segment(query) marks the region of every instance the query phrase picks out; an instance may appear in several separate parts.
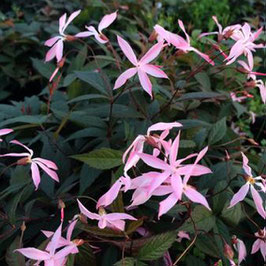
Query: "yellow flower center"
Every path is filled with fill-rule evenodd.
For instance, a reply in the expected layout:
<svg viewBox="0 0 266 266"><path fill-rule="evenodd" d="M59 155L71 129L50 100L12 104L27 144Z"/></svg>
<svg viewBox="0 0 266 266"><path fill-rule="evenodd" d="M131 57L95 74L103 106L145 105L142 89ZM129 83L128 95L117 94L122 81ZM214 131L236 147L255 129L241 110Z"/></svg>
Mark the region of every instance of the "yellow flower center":
<svg viewBox="0 0 266 266"><path fill-rule="evenodd" d="M248 182L253 185L254 183L255 185L255 179L253 177L249 176L247 178L247 182Z"/></svg>

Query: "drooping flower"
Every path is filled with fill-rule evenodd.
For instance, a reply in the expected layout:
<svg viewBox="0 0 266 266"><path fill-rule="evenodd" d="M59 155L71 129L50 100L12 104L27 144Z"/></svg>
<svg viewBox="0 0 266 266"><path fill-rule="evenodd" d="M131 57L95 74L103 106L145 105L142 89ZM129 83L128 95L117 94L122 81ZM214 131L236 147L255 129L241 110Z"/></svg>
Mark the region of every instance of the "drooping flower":
<svg viewBox="0 0 266 266"><path fill-rule="evenodd" d="M264 104L266 103L266 84L265 82L264 84L262 80L257 80L256 82L256 86L259 88L260 92L261 98Z"/></svg>
<svg viewBox="0 0 266 266"><path fill-rule="evenodd" d="M236 204L244 199L248 193L249 189L251 192L252 198L253 198L256 208L259 214L265 219L265 210L263 206L263 202L261 197L259 193L255 188L255 184L259 189L260 192L261 190L264 194L266 190L265 184L263 184L263 180L261 176L255 177L253 177L251 170L251 169L248 164L248 158L242 152L243 162L243 168L245 172L247 175L246 179L247 181L246 182L233 197L228 208L230 208L236 205Z"/></svg>
<svg viewBox="0 0 266 266"><path fill-rule="evenodd" d="M187 239L190 240L190 238L189 234L184 231L179 231L177 235L178 236L177 241L178 242L180 243L183 239Z"/></svg>
<svg viewBox="0 0 266 266"><path fill-rule="evenodd" d="M186 37L186 40L182 37L177 34L172 33L166 30L162 27L160 25L156 25L154 28L158 35L159 40L165 40L168 44L172 44L176 48L184 52L185 53L192 51L196 53L209 63L212 65L214 65L213 59L212 61L209 56L201 52L197 49L191 46L190 43L190 38L185 29L183 22L180 20L178 20L178 23L181 29L184 33Z"/></svg>
<svg viewBox="0 0 266 266"><path fill-rule="evenodd" d="M148 64L158 56L164 46L163 42L160 42L152 46L144 56L139 60L137 60L136 56L133 51L129 43L119 36L117 36L118 43L121 49L130 62L135 66L130 68L121 74L117 79L114 86L114 89L117 89L124 85L128 79L132 77L136 74L138 74L139 80L142 87L152 98L152 85L150 80L148 74L154 77L161 78L168 78L164 71L160 70L160 66Z"/></svg>
<svg viewBox="0 0 266 266"><path fill-rule="evenodd" d="M230 96L232 100L232 101L237 102L241 102L250 97L244 96L237 96L236 93L232 92L230 92Z"/></svg>
<svg viewBox="0 0 266 266"><path fill-rule="evenodd" d="M238 33L238 31L241 27L241 25L240 24L236 24L234 25L228 26L223 29L216 16L212 16L212 18L216 24L218 28L218 31L211 32L205 33L200 34L199 37L200 38L202 37L211 35L216 34L218 35L218 41L220 41L224 38L227 38L225 39L232 37Z"/></svg>
<svg viewBox="0 0 266 266"><path fill-rule="evenodd" d="M123 220L138 220L132 216L128 214L122 213L111 213L107 214L103 208L99 208L99 214L90 212L90 211L86 209L82 203L78 200L77 199L79 207L79 208L82 214L83 214L87 217L92 220L98 220L98 227L102 229L106 227L117 229L124 231L125 227L125 221Z"/></svg>
<svg viewBox="0 0 266 266"><path fill-rule="evenodd" d="M60 225L53 235L53 236L49 244L49 250L44 251L34 248L28 247L30 248L24 248L16 249L15 251L19 252L24 256L30 259L37 260L37 264L38 266L41 261L44 261L44 265L47 266L52 266L56 265L60 266L64 266L66 262L66 256L67 256L73 252L73 246L66 246L58 251L55 251L59 248L63 246L60 246L60 241L62 232L62 224L60 224Z"/></svg>
<svg viewBox="0 0 266 266"><path fill-rule="evenodd" d="M12 140L14 141L9 142L23 147L29 152L19 153L11 153L0 155L0 157L22 157L24 158L18 160L16 164L21 165L31 164L32 179L36 189L37 190L41 179L40 176L39 167L48 175L57 182L59 182L58 174L54 171L58 169L55 163L49 160L37 157L32 159L33 155L33 150L29 149L28 147L16 140Z"/></svg>
<svg viewBox="0 0 266 266"><path fill-rule="evenodd" d="M55 57L56 57L58 63L62 58L63 56L63 45L64 41L68 39L70 40L76 37L70 36L69 36L64 33L69 24L78 16L81 11L82 10L79 10L74 12L70 15L68 19L66 13L60 17L59 22L59 33L60 35L53 37L47 40L45 43L46 46L51 47L47 53L46 56L45 61L47 62L51 60Z"/></svg>
<svg viewBox="0 0 266 266"><path fill-rule="evenodd" d="M106 15L102 18L98 26L98 31L92 26L85 26L85 27L88 31L81 32L75 35L77 37L82 38L92 36L94 36L96 40L103 44L108 42L109 41L107 37L102 33L102 30L108 27L114 22L117 17L117 10L116 12Z"/></svg>
<svg viewBox="0 0 266 266"><path fill-rule="evenodd" d="M61 236L59 239L57 248L59 248L67 246L72 246L72 250L70 247L69 250L69 254L75 254L79 252L77 246L82 244L84 241L80 239L71 240L72 234L74 229L77 222L77 220L73 220L69 225L67 231L66 238L65 238ZM42 230L43 234L48 238L53 236L54 234L54 232L50 231ZM50 241L46 247L46 251L49 251L50 253L51 247L51 243Z"/></svg>
<svg viewBox="0 0 266 266"><path fill-rule="evenodd" d="M257 238L257 239L254 243L252 247L251 255L252 254L253 254L260 250L261 253L264 259L265 262L266 260L266 229L264 226L264 229L259 231L255 233L255 235Z"/></svg>
<svg viewBox="0 0 266 266"><path fill-rule="evenodd" d="M235 249L238 253L238 264L239 266L244 259L245 261L245 259L247 255L247 253L245 245L243 241L239 239L235 236L232 237L232 242Z"/></svg>
<svg viewBox="0 0 266 266"><path fill-rule="evenodd" d="M3 136L11 133L12 132L14 131L11 129L0 129L0 136ZM2 140L0 137L0 142L2 142Z"/></svg>

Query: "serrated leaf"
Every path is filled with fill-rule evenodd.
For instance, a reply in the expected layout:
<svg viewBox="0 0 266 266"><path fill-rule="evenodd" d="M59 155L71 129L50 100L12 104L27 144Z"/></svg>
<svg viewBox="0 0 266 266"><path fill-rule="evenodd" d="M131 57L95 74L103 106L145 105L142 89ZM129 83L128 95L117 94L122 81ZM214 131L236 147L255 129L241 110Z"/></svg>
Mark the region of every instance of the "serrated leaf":
<svg viewBox="0 0 266 266"><path fill-rule="evenodd" d="M85 265L96 266L96 259L95 255L92 250L88 243L85 243L79 247L79 253L75 255L75 266L81 266Z"/></svg>
<svg viewBox="0 0 266 266"><path fill-rule="evenodd" d="M161 234L151 237L139 251L138 254L138 259L143 260L155 260L163 256L163 255L171 246L175 240L176 238L176 232L174 231L173 231Z"/></svg>
<svg viewBox="0 0 266 266"><path fill-rule="evenodd" d="M219 258L220 256L218 246L217 248L216 244L210 236L206 235L199 235L195 244L198 249L204 253L213 257Z"/></svg>
<svg viewBox="0 0 266 266"><path fill-rule="evenodd" d="M209 136L208 141L209 145L213 144L218 142L225 136L227 128L226 125L226 118L224 117L213 125L212 125Z"/></svg>
<svg viewBox="0 0 266 266"><path fill-rule="evenodd" d="M211 230L213 227L215 223L215 218L210 211L203 206L198 205L198 206L195 207L191 214L193 220L196 225L198 230L202 229L203 230L207 232ZM192 222L189 218L182 226L177 229L180 231L194 232L194 227Z"/></svg>
<svg viewBox="0 0 266 266"><path fill-rule="evenodd" d="M241 204L236 204L234 207L230 208L228 208L229 205L224 208L222 212L221 217L224 221L232 225L236 226L240 221L243 217L243 213L241 209Z"/></svg>
<svg viewBox="0 0 266 266"><path fill-rule="evenodd" d="M100 236L109 237L125 237L125 234L121 231L116 231L106 227L107 228L101 229L95 226L91 226L82 224L78 226L79 229L86 232Z"/></svg>
<svg viewBox="0 0 266 266"><path fill-rule="evenodd" d="M102 170L109 169L116 167L122 164L122 152L118 150L114 150L109 148L100 148L102 149L92 151L89 153L70 156L72 158L83 162L87 164L91 167Z"/></svg>
<svg viewBox="0 0 266 266"><path fill-rule="evenodd" d="M37 59L33 58L31 58L33 65L34 68L43 76L48 79L49 79L53 72L55 68L55 66L54 65L50 63L46 63L42 60Z"/></svg>

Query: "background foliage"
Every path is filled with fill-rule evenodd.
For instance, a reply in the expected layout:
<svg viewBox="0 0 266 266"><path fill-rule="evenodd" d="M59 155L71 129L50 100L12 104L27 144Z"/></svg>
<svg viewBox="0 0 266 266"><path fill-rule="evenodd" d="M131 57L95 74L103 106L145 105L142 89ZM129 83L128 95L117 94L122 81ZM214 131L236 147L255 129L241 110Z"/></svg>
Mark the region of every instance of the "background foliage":
<svg viewBox="0 0 266 266"><path fill-rule="evenodd" d="M205 164L209 165L214 173L194 182L202 192L210 190L213 195L223 190L211 199L212 214L200 206L192 207L192 215L198 229L202 231L191 251L183 260L184 265L211 265L222 256L224 265L228 265L223 254L223 239L230 243L231 234L237 234L250 248L255 239L244 233L257 231L254 225L247 220L246 213L252 216L255 212L251 201L246 199L244 203L228 210L228 202L241 181L237 174L241 172L240 150L248 153L252 167L258 173L265 173L266 152L265 125L265 111L258 94L244 106L229 100L229 90L243 86L246 77L233 69L211 68L192 53L176 57L174 62L161 61L173 83L152 80L156 96L153 101L143 93L134 79L130 88L113 103L114 93L112 89L114 81L119 74L110 49L89 39L89 46L80 42L67 44L68 55L59 84L52 94L47 82L56 65L51 63L44 63L45 52L44 41L57 31L59 15L82 8L82 12L69 29L69 33L77 33L84 25L99 21L103 14L119 9L119 18L108 33L114 47L118 51L115 34L119 33L129 40L137 53L142 54L148 46L148 38L156 22L176 33L178 17L184 21L192 38L192 43L201 50L205 48L204 41L198 41L197 36L202 31L212 31L215 26L211 18L215 13L222 25L248 21L256 27L263 21L262 13L263 1L213 1L206 0L198 1L143 1L139 0L107 1L25 1L19 0L13 1L1 0L0 19L0 128L9 127L15 129L14 137L27 144L41 157L53 159L59 167L60 184L55 184L44 173L39 191L35 192L29 174L29 168L22 166L6 168L13 159L1 159L0 206L0 257L2 265L23 265L23 257L12 252L20 243L21 227L24 221L27 228L23 237L24 246L39 246L45 239L39 230L56 228L59 222L58 199L63 200L66 205L66 221L78 213L76 196L89 196L97 200L122 173L121 154L138 134L143 134L151 124L161 121L167 122L178 121L184 125L181 144L181 156L199 150L208 144L210 148ZM174 243L176 231L184 230L193 233L193 226L185 216L185 210L178 205L160 220L160 225L154 223L158 201L152 200L134 211L137 217L144 217L136 224L130 223L126 231L135 240L130 244L126 242L126 265L162 265L161 256L172 245L171 256L176 256L184 250L189 242ZM102 250L100 254L93 254L89 245L83 245L74 265L90 261L91 265L121 265L121 248L124 242L109 230L100 230L93 226L80 227L84 239L95 241ZM142 222L153 233L144 241L135 231ZM265 73L265 63L262 50L256 58L257 70ZM258 253L248 260L245 265L262 265L262 259ZM10 150L9 135L1 146L1 154ZM241 138L232 128L233 121L247 136ZM249 111L253 111L259 116L255 124L251 126ZM124 210L121 199L112 206L112 210ZM225 149L229 151L232 160L225 161ZM122 61L122 68L128 67L128 62ZM177 94L173 101L169 102L176 89ZM124 197L125 207L129 202L129 198ZM260 216L253 219L260 221Z"/></svg>

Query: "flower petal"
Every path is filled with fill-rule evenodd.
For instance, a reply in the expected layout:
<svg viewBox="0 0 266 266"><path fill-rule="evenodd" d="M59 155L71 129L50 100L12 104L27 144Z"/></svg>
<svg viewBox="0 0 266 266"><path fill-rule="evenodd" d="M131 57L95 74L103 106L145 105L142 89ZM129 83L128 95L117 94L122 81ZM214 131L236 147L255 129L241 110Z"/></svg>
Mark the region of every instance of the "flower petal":
<svg viewBox="0 0 266 266"><path fill-rule="evenodd" d="M40 178L40 173L38 167L36 163L32 162L31 165L31 169L33 182L35 186L35 190L37 190L41 179Z"/></svg>
<svg viewBox="0 0 266 266"><path fill-rule="evenodd" d="M154 77L163 78L167 78L168 80L168 77L164 71L163 71L157 66L149 64L145 64L140 67L143 71L150 75Z"/></svg>
<svg viewBox="0 0 266 266"><path fill-rule="evenodd" d="M144 56L140 59L139 63L144 65L147 64L156 58L159 54L164 46L164 45L162 40L161 42L159 42L151 47Z"/></svg>
<svg viewBox="0 0 266 266"><path fill-rule="evenodd" d="M207 209L211 210L207 201L205 197L196 190L191 187L190 188L189 186L184 189L184 193L187 197L188 198L193 202L201 204L207 208Z"/></svg>
<svg viewBox="0 0 266 266"><path fill-rule="evenodd" d="M117 17L117 12L117 11L110 14L104 16L101 20L98 27L98 31L100 32L104 29L111 25Z"/></svg>
<svg viewBox="0 0 266 266"><path fill-rule="evenodd" d="M95 213L93 213L86 209L82 203L77 199L79 208L81 213L85 215L87 217L92 220L100 220L100 215L99 215Z"/></svg>
<svg viewBox="0 0 266 266"><path fill-rule="evenodd" d="M78 16L81 11L82 10L78 10L74 12L69 16L69 17L67 21L63 27L62 29L62 33L64 33L64 32L67 27L75 18L76 17Z"/></svg>
<svg viewBox="0 0 266 266"><path fill-rule="evenodd" d="M247 182L246 184L242 186L239 190L233 197L228 208L230 208L237 204L239 202L243 200L247 194L249 189L250 184Z"/></svg>
<svg viewBox="0 0 266 266"><path fill-rule="evenodd" d="M61 40L61 37L60 36L56 36L54 37L53 37L47 40L44 44L46 46L50 47L54 45L60 38Z"/></svg>
<svg viewBox="0 0 266 266"><path fill-rule="evenodd" d="M164 200L160 202L159 207L158 220L160 217L161 216L166 213L176 204L178 200L173 192L172 194L171 194Z"/></svg>
<svg viewBox="0 0 266 266"><path fill-rule="evenodd" d="M52 170L46 166L42 163L34 159L31 160L36 163L38 166L42 168L44 172L57 182L59 182L59 179L57 173L53 170Z"/></svg>
<svg viewBox="0 0 266 266"><path fill-rule="evenodd" d="M117 35L117 40L120 47L123 52L128 59L132 64L136 66L138 62L136 57L131 47L128 42L124 40L124 39Z"/></svg>
<svg viewBox="0 0 266 266"><path fill-rule="evenodd" d="M63 55L63 40L61 39L55 44L56 50L56 54L57 62L58 62L62 59Z"/></svg>
<svg viewBox="0 0 266 266"><path fill-rule="evenodd" d="M137 73L137 68L131 68L125 71L118 77L116 81L113 89L115 89L119 88L125 84L127 80L133 76Z"/></svg>
<svg viewBox="0 0 266 266"><path fill-rule="evenodd" d="M254 187L253 186L253 185L250 186L251 190L251 193L257 210L260 215L265 219L266 217L265 210L263 206L263 202L261 197Z"/></svg>
<svg viewBox="0 0 266 266"><path fill-rule="evenodd" d="M138 71L138 75L140 83L142 87L151 97L151 98L153 97L152 94L152 85L150 80L148 76L144 71L139 68Z"/></svg>
<svg viewBox="0 0 266 266"><path fill-rule="evenodd" d="M14 250L17 251L21 253L24 256L30 259L37 260L47 260L51 257L50 256L47 252L39 250L40 249L32 248L20 248L22 249L18 249Z"/></svg>

